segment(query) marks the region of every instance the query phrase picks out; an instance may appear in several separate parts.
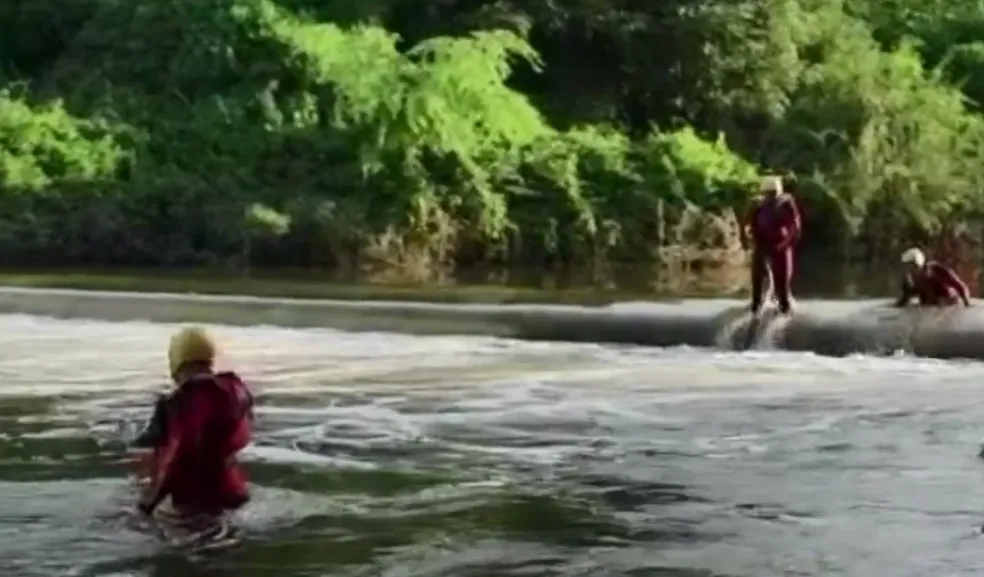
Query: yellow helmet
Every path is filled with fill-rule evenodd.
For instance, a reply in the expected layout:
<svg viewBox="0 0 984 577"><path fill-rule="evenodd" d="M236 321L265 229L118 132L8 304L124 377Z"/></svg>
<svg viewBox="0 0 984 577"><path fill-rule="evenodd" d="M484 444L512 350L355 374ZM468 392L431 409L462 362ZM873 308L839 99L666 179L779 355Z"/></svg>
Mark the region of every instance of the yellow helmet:
<svg viewBox="0 0 984 577"><path fill-rule="evenodd" d="M169 364L172 375L176 374L182 365L193 362L213 362L216 355L216 347L212 339L202 327L185 327L171 338L168 353Z"/></svg>

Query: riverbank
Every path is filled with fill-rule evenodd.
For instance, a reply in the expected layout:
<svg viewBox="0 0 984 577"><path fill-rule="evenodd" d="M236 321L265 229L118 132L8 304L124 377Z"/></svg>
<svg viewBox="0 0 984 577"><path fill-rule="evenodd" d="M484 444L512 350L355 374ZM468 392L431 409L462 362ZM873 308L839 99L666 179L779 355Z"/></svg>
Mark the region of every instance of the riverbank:
<svg viewBox="0 0 984 577"><path fill-rule="evenodd" d="M458 304L558 304L603 305L625 300L662 302L678 299L678 295L657 294L586 286L577 288L552 289L484 284L423 286L342 282L337 280L303 277L297 272L260 272L256 276L244 277L191 269L172 270L83 271L75 270L47 271L0 271L0 287L67 289L79 290L214 295L237 295L258 297L316 300L373 301L401 301Z"/></svg>
<svg viewBox="0 0 984 577"><path fill-rule="evenodd" d="M738 226L765 175L783 175L805 218L801 248L839 258L892 259L915 239L976 245L981 238L979 206L984 185L984 119L973 105L982 95L963 91L966 69L945 71L946 53L920 54L864 15L866 8L808 4L764 22L745 19L733 3L716 1L708 22L680 10L647 7L626 11L601 3L584 11L501 12L496 4L453 2L427 17L382 3L357 17L313 13L307 2L82 1L66 14L61 5L42 0L11 4L0 40L0 128L5 137L0 249L5 266L102 264L108 266L326 267L431 281L473 266L576 265L604 269L625 261L677 282L688 272L748 282ZM682 30L728 42L693 51L676 35ZM650 58L654 40L668 38L681 50ZM805 19L813 33L794 38L778 33ZM961 33L932 28L949 51ZM760 47L779 58L783 66L762 65ZM548 33L528 35L514 26L518 21ZM644 23L627 36L622 21ZM918 9L904 8L893 28ZM885 174L905 175L887 187ZM201 46L224 47L201 55ZM35 30L52 32L39 42ZM881 47L874 38L895 38ZM735 58L704 58L722 52Z"/></svg>

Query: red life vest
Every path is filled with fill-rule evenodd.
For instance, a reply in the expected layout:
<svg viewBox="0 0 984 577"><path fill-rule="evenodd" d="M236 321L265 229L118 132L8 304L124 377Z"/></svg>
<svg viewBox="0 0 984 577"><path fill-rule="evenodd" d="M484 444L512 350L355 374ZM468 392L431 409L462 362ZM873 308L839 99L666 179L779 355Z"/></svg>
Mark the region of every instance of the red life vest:
<svg viewBox="0 0 984 577"><path fill-rule="evenodd" d="M923 306L935 306L955 304L961 300L961 292L951 279L951 271L939 263L931 261L926 266L923 272L908 276L909 288Z"/></svg>
<svg viewBox="0 0 984 577"><path fill-rule="evenodd" d="M757 245L761 247L774 247L785 242L790 246L799 240L801 233L801 220L799 210L793 198L788 195L783 195L771 200L762 199L754 206L748 220L752 235Z"/></svg>
<svg viewBox="0 0 984 577"><path fill-rule="evenodd" d="M169 401L169 421L168 442L179 439L174 455L167 455L167 449L156 452L156 470L158 475L165 473L161 467L167 467L167 489L176 508L208 513L239 507L249 499L245 474L236 460L236 454L248 445L251 439L253 398L244 382L234 373L226 372L213 375L198 375L183 383Z"/></svg>

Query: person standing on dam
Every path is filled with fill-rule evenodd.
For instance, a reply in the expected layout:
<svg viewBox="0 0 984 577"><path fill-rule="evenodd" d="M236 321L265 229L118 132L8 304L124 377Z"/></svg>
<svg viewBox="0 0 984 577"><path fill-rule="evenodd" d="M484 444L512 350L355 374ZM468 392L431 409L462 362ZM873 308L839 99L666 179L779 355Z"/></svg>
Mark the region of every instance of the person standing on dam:
<svg viewBox="0 0 984 577"><path fill-rule="evenodd" d="M761 186L762 197L753 205L740 229L742 246L747 248L749 232L752 240L751 279L752 285L751 312L756 315L761 308L770 277L781 314L791 313L791 285L794 269L794 259L793 250L802 233L802 224L800 212L793 197L783 190L783 180L779 177L766 177Z"/></svg>
<svg viewBox="0 0 984 577"><path fill-rule="evenodd" d="M952 306L961 302L966 306L970 306L970 292L965 282L950 268L936 261L928 261L923 251L918 248L910 248L902 254L901 261L906 270L902 285L902 292L894 306L904 307L914 298L918 298L920 306Z"/></svg>
<svg viewBox="0 0 984 577"><path fill-rule="evenodd" d="M214 517L245 505L250 499L245 474L235 456L251 441L253 397L245 383L233 372L214 372L216 347L210 336L200 327L184 328L172 337L168 353L171 377L176 387L171 394L158 399L153 416L147 428L134 444L153 450L149 475L149 485L137 508L143 513L150 516L165 498L170 497L173 511L182 517L207 516Z"/></svg>

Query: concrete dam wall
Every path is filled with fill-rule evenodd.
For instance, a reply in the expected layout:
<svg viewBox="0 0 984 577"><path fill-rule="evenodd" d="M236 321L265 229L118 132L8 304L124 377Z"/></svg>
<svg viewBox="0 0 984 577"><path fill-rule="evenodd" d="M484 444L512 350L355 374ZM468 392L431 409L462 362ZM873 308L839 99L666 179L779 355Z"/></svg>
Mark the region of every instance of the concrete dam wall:
<svg viewBox="0 0 984 577"><path fill-rule="evenodd" d="M700 299L655 303L623 303L594 307L527 305L443 305L403 302L327 301L177 294L110 292L0 287L0 313L115 321L187 322L292 327L321 327L352 331L387 331L420 334L461 334L496 336L522 339L669 346L685 345L735 350L754 349L781 349L830 355L910 353L926 357L984 359L984 306L944 308L892 308L889 300L849 301L800 300L792 317L778 317L767 312L754 322L744 301L733 299Z"/></svg>

